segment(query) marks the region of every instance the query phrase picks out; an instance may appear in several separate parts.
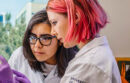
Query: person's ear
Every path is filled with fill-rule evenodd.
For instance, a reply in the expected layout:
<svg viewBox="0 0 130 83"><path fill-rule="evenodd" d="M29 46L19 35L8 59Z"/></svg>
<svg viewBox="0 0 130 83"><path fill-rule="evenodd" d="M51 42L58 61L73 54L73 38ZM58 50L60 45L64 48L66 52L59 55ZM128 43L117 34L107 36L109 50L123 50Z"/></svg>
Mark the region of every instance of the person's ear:
<svg viewBox="0 0 130 83"><path fill-rule="evenodd" d="M77 12L76 15L76 22L75 20L76 24L76 26L79 22L81 17L80 16Z"/></svg>

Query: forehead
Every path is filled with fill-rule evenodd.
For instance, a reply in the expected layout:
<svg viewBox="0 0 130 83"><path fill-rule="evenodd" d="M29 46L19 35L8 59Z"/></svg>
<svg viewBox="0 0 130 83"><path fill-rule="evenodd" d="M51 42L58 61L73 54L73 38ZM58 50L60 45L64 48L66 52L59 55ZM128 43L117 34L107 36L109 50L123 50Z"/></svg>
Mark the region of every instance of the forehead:
<svg viewBox="0 0 130 83"><path fill-rule="evenodd" d="M67 17L63 14L62 14L50 11L47 11L48 16L49 20L56 20L54 19L61 20L66 18Z"/></svg>
<svg viewBox="0 0 130 83"><path fill-rule="evenodd" d="M39 24L34 25L31 31L31 33L32 33L39 36L43 34L51 34L51 27L47 24L43 23L39 23Z"/></svg>

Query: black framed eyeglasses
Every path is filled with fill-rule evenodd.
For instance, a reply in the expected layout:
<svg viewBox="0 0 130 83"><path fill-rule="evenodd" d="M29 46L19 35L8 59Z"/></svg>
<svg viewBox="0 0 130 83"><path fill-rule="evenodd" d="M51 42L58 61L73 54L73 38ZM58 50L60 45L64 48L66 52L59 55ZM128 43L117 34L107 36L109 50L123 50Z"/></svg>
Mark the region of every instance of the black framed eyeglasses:
<svg viewBox="0 0 130 83"><path fill-rule="evenodd" d="M45 35L39 37L39 38L33 35L30 35L29 39L29 43L33 45L35 45L38 39L39 40L40 44L44 46L48 46L51 45L52 39L57 37L55 36L47 35L49 36Z"/></svg>

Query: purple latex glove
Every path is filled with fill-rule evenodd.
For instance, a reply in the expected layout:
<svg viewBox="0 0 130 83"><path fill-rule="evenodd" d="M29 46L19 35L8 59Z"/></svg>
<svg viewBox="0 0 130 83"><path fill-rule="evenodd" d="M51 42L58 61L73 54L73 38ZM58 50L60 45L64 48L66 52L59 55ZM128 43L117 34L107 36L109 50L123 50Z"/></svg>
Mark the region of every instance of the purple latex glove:
<svg viewBox="0 0 130 83"><path fill-rule="evenodd" d="M5 58L0 55L0 83L14 83L13 74L13 73L8 63L5 59Z"/></svg>
<svg viewBox="0 0 130 83"><path fill-rule="evenodd" d="M25 77L27 76L25 76L21 73L14 70L11 70L11 69L8 63L5 59L5 58L0 55L0 83L32 83ZM13 78L13 73L15 75Z"/></svg>
<svg viewBox="0 0 130 83"><path fill-rule="evenodd" d="M25 76L21 73L14 70L12 70L13 72L16 76L14 77L15 81L15 83L31 83L27 78L26 76Z"/></svg>

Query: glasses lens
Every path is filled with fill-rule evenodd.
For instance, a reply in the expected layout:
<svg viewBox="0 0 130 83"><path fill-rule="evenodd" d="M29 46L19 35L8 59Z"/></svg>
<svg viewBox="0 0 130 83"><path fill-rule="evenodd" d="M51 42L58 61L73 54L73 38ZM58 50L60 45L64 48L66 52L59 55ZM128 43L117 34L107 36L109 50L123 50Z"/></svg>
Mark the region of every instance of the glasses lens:
<svg viewBox="0 0 130 83"><path fill-rule="evenodd" d="M47 45L46 46L51 44L52 38L52 36L42 36L44 37L40 37L40 41L43 45Z"/></svg>
<svg viewBox="0 0 130 83"><path fill-rule="evenodd" d="M38 39L39 41L42 45L47 46L51 44L52 38L55 38L55 36L49 36L51 35L47 36L44 36L46 35L39 37L41 38L34 37L36 36L31 35L29 38L29 43L31 44L35 44L37 41Z"/></svg>
<svg viewBox="0 0 130 83"><path fill-rule="evenodd" d="M30 36L29 39L30 44L35 44L37 39L35 36Z"/></svg>

